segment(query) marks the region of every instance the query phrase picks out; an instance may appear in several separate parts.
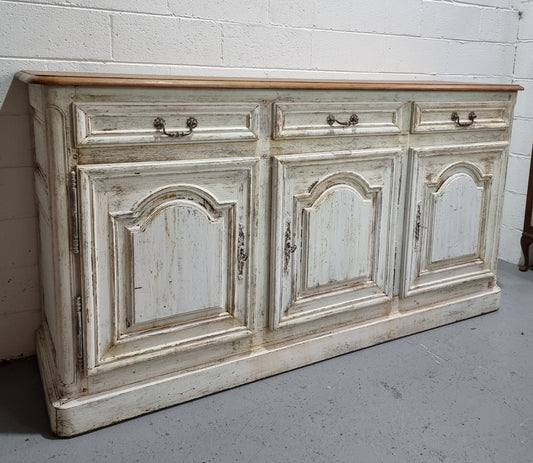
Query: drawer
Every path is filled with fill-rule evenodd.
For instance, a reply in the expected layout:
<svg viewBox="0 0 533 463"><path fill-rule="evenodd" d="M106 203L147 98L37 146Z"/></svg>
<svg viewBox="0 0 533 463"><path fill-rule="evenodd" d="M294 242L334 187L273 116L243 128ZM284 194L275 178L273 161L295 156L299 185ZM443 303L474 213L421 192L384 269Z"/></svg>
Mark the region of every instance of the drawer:
<svg viewBox="0 0 533 463"><path fill-rule="evenodd" d="M74 133L76 147L83 147L104 145L141 144L170 144L236 141L257 141L259 129L259 105L254 103L163 104L159 103L73 103ZM165 121L164 130L171 135L177 132L189 134L182 136L171 136L163 134L163 126L158 129L153 125L157 117ZM198 123L191 132L187 124L190 117Z"/></svg>
<svg viewBox="0 0 533 463"><path fill-rule="evenodd" d="M483 102L478 101L474 102L414 102L411 130L414 133L437 132L446 132L468 130L490 130L505 129L509 127L510 111L510 103L507 101L487 101ZM452 119L452 115L457 116Z"/></svg>
<svg viewBox="0 0 533 463"><path fill-rule="evenodd" d="M274 124L273 135L274 139L351 136L374 134L396 134L402 130L406 104L399 102L334 102L330 103L274 103Z"/></svg>

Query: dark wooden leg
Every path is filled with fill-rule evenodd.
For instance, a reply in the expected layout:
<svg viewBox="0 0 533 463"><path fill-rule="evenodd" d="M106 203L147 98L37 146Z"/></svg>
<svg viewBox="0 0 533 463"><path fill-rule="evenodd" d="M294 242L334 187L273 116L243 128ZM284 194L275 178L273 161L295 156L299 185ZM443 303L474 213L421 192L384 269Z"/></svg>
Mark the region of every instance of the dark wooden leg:
<svg viewBox="0 0 533 463"><path fill-rule="evenodd" d="M519 266L519 270L522 271L527 271L529 266L529 247L533 240L533 238L529 237L525 235L522 235L521 240L521 246L524 257L524 264L521 266Z"/></svg>

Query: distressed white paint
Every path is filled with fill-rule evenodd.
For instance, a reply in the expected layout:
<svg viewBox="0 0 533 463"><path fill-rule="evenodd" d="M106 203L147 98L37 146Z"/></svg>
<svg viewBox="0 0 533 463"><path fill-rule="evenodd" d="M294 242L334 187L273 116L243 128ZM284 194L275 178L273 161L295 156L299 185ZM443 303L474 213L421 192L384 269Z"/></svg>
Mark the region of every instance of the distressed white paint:
<svg viewBox="0 0 533 463"><path fill-rule="evenodd" d="M193 143L211 141L227 141L256 140L258 131L258 104L236 104L220 102L216 104L138 104L110 103L106 104L90 103L78 103L73 105L75 114L76 146L89 145L173 143ZM185 137L170 138L154 130L154 121L156 117L164 119L166 131L170 133L189 132L185 121L194 114L198 122L198 126L192 130L191 134Z"/></svg>
<svg viewBox="0 0 533 463"><path fill-rule="evenodd" d="M464 319L465 315L473 316L494 311L499 307L499 289L494 289L485 293L444 304L433 304L423 309L404 314L396 314L384 319L370 320L333 333L324 334L292 344L285 343L271 346L267 349L261 349L244 358L233 358L226 362L210 365L191 374L176 373L152 378L150 384L128 384L100 394L96 397L78 397L64 402L54 390L48 390L47 404L49 413L57 416L55 432L64 436L75 435L123 420L203 396L242 384L243 380L252 381L284 372L290 358L290 366L295 368L370 346L396 338ZM42 331L38 333L39 362L45 384L52 384L54 370Z"/></svg>
<svg viewBox="0 0 533 463"><path fill-rule="evenodd" d="M161 355L181 344L194 343L201 338L219 337L225 343L224 330L247 332L249 306L246 302L247 286L250 276L250 265L245 265L239 270L237 251L239 227L252 234L250 199L256 159L235 158L228 161L174 161L170 162L79 166L83 265L84 303L90 314L86 317L88 338L87 368L97 371L99 366L154 354L154 349ZM244 252L251 253L247 245Z"/></svg>
<svg viewBox="0 0 533 463"><path fill-rule="evenodd" d="M375 102L369 103L353 101L344 103L335 102L289 103L277 103L274 107L276 122L274 129L274 138L297 138L331 136L346 136L364 134L392 134L400 132L403 124L403 115L406 108L402 102ZM342 123L348 122L353 114L359 118L356 125L345 127L338 123L331 125L325 123L330 115Z"/></svg>
<svg viewBox="0 0 533 463"><path fill-rule="evenodd" d="M260 0L252 2L222 2L170 0L135 1L115 0L37 0L37 1L1 1L0 59L0 178L9 180L18 168L31 166L31 135L28 122L31 118L26 105L25 89L14 81L13 76L19 69L225 76L288 77L340 79L394 79L510 82L513 78L527 89L518 99L517 116L526 123L513 131L523 137L533 133L531 54L527 43L532 37L533 2L526 0L468 0L458 2L415 0L374 0L365 4L344 0L324 4L318 0ZM37 224L32 189L21 186L31 184L32 169L22 169L20 173L21 182L6 182L4 196L10 199L9 216L0 221L0 233L3 237L16 235L16 239L6 243L1 264L3 294L13 292L12 283L22 271L36 276L25 288L37 287ZM39 301L28 302L21 291L16 302L0 301L3 330L0 359L33 354L35 344L30 341L39 308ZM520 254L518 228L506 212L500 258L517 263ZM524 197L526 192L522 179L508 179L509 191ZM506 201L504 208L514 210L516 201ZM183 127L181 120L176 122L176 130Z"/></svg>
<svg viewBox="0 0 533 463"><path fill-rule="evenodd" d="M276 194L274 203L273 234L276 248L272 265L271 324L276 327L281 323L305 323L308 315L318 319L328 317L331 324L334 320L331 311L338 311L342 318L345 312L357 310L359 304L365 305L372 299L381 300L391 295L392 269L385 264L392 256L391 238L395 232L395 219L391 217L393 200L397 197L399 148L348 152L314 153L280 156L274 159L275 174L273 187ZM290 245L286 233L290 229ZM292 246L294 252L287 252Z"/></svg>
<svg viewBox="0 0 533 463"><path fill-rule="evenodd" d="M335 185L326 190L311 206L304 209L304 237L301 245L305 247L306 257L302 264L302 268L305 272L304 290L312 289L316 287L347 282L371 276L373 264L371 260L373 253L373 244L371 238L371 234L374 229L373 222L375 207L371 199L362 197L361 193L352 187L344 185Z"/></svg>
<svg viewBox="0 0 533 463"><path fill-rule="evenodd" d="M40 209L44 273L44 323L39 335L39 355L53 429L60 435L74 434L315 361L499 308L499 289L495 284L495 264L510 127L508 119L515 97L505 92L373 91L331 90L79 88L59 87L45 93L34 87L31 95L38 125L48 125L41 161L49 165L35 175ZM227 130L254 126L254 138L177 140L134 143L140 120L132 109L161 108L167 100L179 100L182 107L225 111L233 104L251 111L228 121ZM487 130L481 124L450 131L419 131L413 107L458 108L466 101L481 109L497 100L503 122ZM333 114L343 114L347 102L362 102L360 118L374 114L374 128L389 132L353 132L350 127L331 130L324 118L322 101ZM81 108L106 127L110 107L123 125L113 143L100 143L100 135L84 122L95 143L80 143L79 133ZM80 254L73 253L74 222L70 219L76 196L80 228ZM293 135L277 136L287 119ZM206 125L225 124L226 119L213 115ZM316 114L311 108L313 101L320 107ZM385 114L388 123L377 122Z"/></svg>
<svg viewBox="0 0 533 463"><path fill-rule="evenodd" d="M132 324L145 324L153 321L203 309L215 308L226 309L227 271L228 246L231 242L225 230L224 223L211 217L207 211L192 201L185 200L168 206L155 217L147 224L140 224L135 230L131 230L131 243L134 301Z"/></svg>
<svg viewBox="0 0 533 463"><path fill-rule="evenodd" d="M433 212L434 216L431 228L433 232L433 240L431 254L431 263L453 259L477 256L478 252L481 219L483 194L468 174L460 173L446 180L435 194L434 199Z"/></svg>
<svg viewBox="0 0 533 463"><path fill-rule="evenodd" d="M406 295L428 290L434 285L439 285L444 278L452 284L463 281L466 276L494 274L497 254L493 241L501 210L501 192L508 150L508 142L493 142L495 143L431 146L413 149L411 154L412 174L412 189L410 193L406 233L413 238L406 241L405 279L402 293Z"/></svg>
<svg viewBox="0 0 533 463"><path fill-rule="evenodd" d="M470 124L469 114L473 112L476 117L472 123L476 130L487 129L500 129L508 127L510 122L509 114L510 108L508 102L504 101L474 101L456 102L440 102L436 104L433 102L417 102L414 104L413 127L413 132L420 132L461 131L466 129L452 120L450 116L452 112L457 112L461 124L465 123Z"/></svg>

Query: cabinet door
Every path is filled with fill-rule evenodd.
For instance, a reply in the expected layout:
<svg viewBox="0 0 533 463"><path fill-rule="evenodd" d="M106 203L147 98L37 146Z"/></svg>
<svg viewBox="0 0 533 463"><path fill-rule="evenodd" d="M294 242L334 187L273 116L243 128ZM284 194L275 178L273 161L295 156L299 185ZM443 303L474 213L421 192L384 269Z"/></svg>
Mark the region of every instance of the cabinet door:
<svg viewBox="0 0 533 463"><path fill-rule="evenodd" d="M392 278L394 266L394 249L398 191L398 164L400 151L395 149L370 150L278 156L274 160L273 256L272 265L273 288L271 295L272 309L271 324L275 327L330 317L324 326L335 323L336 316L348 313L351 321L358 320L357 310L361 308L361 319L381 315L392 292Z"/></svg>
<svg viewBox="0 0 533 463"><path fill-rule="evenodd" d="M251 318L249 298L250 269L249 260L252 229L253 202L251 197L254 186L256 160L239 158L230 160L186 161L83 166L78 167L80 187L83 292L86 322L86 366L89 372L112 368L128 362L151 358L215 343L231 342L250 335ZM211 360L199 352L196 364Z"/></svg>
<svg viewBox="0 0 533 463"><path fill-rule="evenodd" d="M406 247L404 277L402 295L407 296L441 285L450 296L453 285L478 281L486 288L486 278L493 279L497 254L507 143L494 143L413 149L410 154L411 193L406 220Z"/></svg>

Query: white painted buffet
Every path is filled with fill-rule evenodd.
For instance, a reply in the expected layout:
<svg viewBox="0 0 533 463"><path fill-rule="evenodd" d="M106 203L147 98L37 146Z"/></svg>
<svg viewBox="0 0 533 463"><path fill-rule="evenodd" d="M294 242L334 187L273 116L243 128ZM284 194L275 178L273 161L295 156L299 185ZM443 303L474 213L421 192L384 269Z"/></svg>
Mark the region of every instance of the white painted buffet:
<svg viewBox="0 0 533 463"><path fill-rule="evenodd" d="M28 84L35 137L35 187L39 213L43 324L37 335L38 355L52 428L58 435L69 436L347 352L497 309L500 295L495 273L512 111L519 86L447 83L204 79L150 76L20 72L17 77Z"/></svg>

